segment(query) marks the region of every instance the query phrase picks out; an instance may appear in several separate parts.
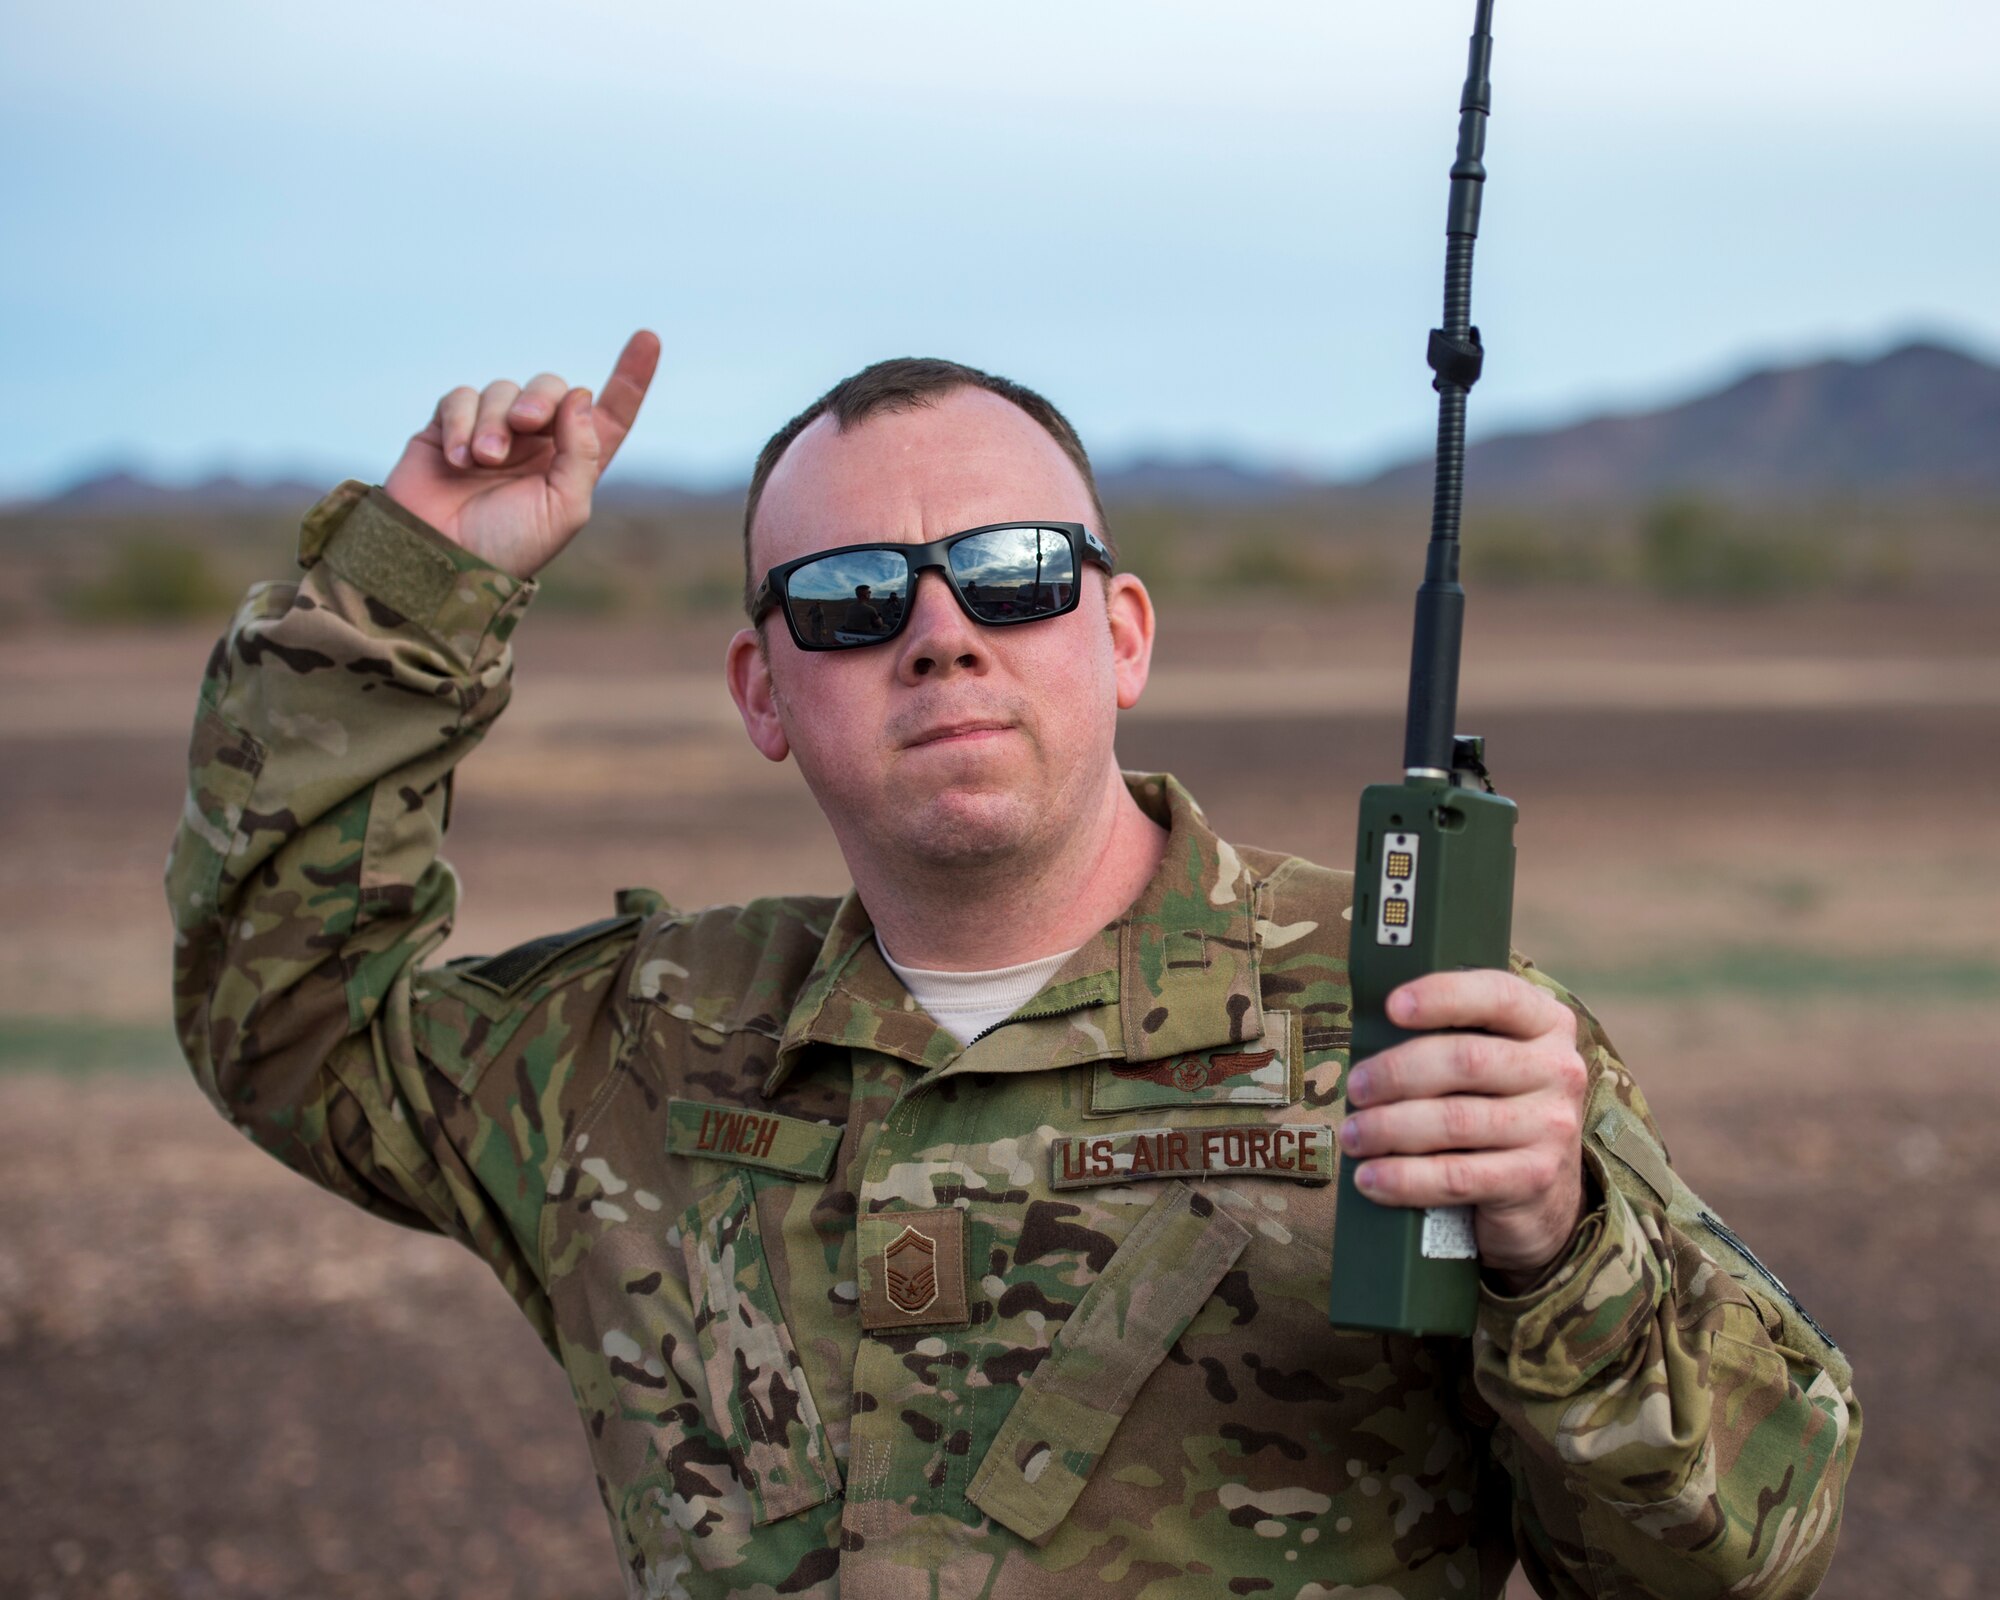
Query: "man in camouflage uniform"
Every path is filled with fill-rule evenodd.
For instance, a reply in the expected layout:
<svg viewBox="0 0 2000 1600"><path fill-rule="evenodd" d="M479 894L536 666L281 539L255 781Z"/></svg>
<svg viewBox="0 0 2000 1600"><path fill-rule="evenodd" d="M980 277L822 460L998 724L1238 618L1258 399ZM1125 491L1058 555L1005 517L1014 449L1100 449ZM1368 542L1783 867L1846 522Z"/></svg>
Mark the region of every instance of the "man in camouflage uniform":
<svg viewBox="0 0 2000 1600"><path fill-rule="evenodd" d="M454 1236L488 1260L571 1380L632 1595L1040 1596L1497 1596L1517 1558L1544 1595L1806 1595L1827 1566L1860 1422L1845 1360L1672 1172L1643 1098L1588 1011L1538 972L1440 974L1401 991L1398 1018L1424 1035L1348 1073L1347 874L1220 840L1171 778L1120 776L1111 733L1145 683L1153 614L1136 578L1092 573L1076 610L1016 628L981 627L927 570L892 641L809 654L771 617L732 641L727 672L751 739L773 760L796 754L853 871L854 893L686 912L628 891L613 918L491 958L426 965L451 925L457 883L438 856L454 770L507 703L511 633L639 409L658 343L637 335L598 402L552 377L447 395L381 490L344 483L305 518L299 582L255 588L210 660L193 738L191 791L170 865L179 1035L202 1086L225 1116L285 1162L373 1213ZM775 438L760 461L745 532L752 579L782 560L860 540L922 541L1024 515L1104 526L1080 445L1045 401L962 368L892 363L850 382ZM1362 1155L1385 1202L1474 1204L1485 1286L1471 1342L1334 1331L1326 1320L1336 1140ZM1013 1017L964 1044L918 1005L885 956L956 974L1061 958Z"/></svg>

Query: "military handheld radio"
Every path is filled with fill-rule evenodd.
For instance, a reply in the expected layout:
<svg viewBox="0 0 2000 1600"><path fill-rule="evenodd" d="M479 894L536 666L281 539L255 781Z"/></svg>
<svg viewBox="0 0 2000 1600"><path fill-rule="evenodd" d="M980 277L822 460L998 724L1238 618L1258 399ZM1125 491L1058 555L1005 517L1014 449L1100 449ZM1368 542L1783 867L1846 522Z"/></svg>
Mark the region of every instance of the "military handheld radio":
<svg viewBox="0 0 2000 1600"><path fill-rule="evenodd" d="M1469 316L1472 264L1485 172L1481 159L1490 104L1491 0L1478 0L1450 189L1443 326L1430 334L1429 361L1440 400L1433 514L1424 578L1417 595L1402 783L1368 786L1360 804L1350 946L1354 1062L1415 1036L1388 1022L1386 999L1402 983L1438 970L1508 967L1516 808L1485 780L1482 740L1454 735L1464 595L1458 577L1467 393L1480 374L1483 349ZM1355 1160L1342 1156L1339 1174L1329 1318L1337 1327L1467 1336L1473 1329L1479 1282L1470 1208L1392 1208L1370 1201L1354 1184Z"/></svg>

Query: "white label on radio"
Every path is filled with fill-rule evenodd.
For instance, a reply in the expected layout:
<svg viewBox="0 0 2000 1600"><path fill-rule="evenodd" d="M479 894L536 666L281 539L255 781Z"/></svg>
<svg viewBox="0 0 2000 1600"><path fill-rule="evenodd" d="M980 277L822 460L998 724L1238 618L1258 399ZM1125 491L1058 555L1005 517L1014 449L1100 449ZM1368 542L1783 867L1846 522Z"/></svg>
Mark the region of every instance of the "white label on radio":
<svg viewBox="0 0 2000 1600"><path fill-rule="evenodd" d="M1452 1260L1469 1260L1477 1257L1472 1208L1468 1206L1427 1208L1424 1214L1420 1254L1427 1259Z"/></svg>

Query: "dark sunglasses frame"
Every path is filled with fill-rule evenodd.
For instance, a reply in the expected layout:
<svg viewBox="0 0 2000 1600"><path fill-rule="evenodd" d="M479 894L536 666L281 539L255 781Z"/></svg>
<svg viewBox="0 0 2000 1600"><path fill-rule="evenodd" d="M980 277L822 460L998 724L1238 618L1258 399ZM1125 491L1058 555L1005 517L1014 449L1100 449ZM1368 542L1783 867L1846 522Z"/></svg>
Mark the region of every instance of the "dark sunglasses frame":
<svg viewBox="0 0 2000 1600"><path fill-rule="evenodd" d="M894 640L906 626L914 605L916 584L924 570L938 570L965 615L983 627L1003 627L1054 619L1076 608L1081 596L1081 568L1085 561L1096 563L1107 573L1115 572L1115 560L1101 540L1080 523L1034 519L1018 519L962 530L926 544L909 544L890 541L858 543L817 551L769 569L751 602L751 622L757 626L774 607L782 612L795 644L804 651L832 651L867 648ZM910 603L905 605L893 628L877 639L856 642L814 643L804 638L789 605L788 581L793 572L830 557L865 551L893 552L907 558L911 580ZM1052 610L1028 616L994 619L979 617L961 589L945 554L956 544L974 536L1014 529L1047 529L1067 536L1077 577L1066 602Z"/></svg>

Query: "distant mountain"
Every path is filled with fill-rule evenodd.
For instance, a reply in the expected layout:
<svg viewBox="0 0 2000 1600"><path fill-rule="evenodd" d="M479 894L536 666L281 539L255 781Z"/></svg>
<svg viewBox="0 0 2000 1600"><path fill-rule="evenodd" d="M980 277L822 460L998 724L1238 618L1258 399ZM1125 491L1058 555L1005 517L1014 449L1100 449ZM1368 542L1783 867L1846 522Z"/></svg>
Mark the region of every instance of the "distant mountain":
<svg viewBox="0 0 2000 1600"><path fill-rule="evenodd" d="M256 482L221 473L187 485L167 485L124 466L86 474L41 502L22 502L11 508L74 514L94 514L253 511L309 506L337 481L333 474L320 481L289 477ZM1221 457L1186 459L1146 456L1098 472L1100 490L1108 501L1227 505L1287 499L1325 485L1298 474L1264 470ZM692 488L673 481L612 474L595 497L598 508L631 512L665 511L719 500L742 501L743 484Z"/></svg>
<svg viewBox="0 0 2000 1600"><path fill-rule="evenodd" d="M1828 496L2000 498L2000 368L1941 343L1913 342L1872 360L1835 359L1754 372L1716 391L1661 409L1599 416L1570 426L1486 436L1468 450L1468 487L1480 501L1629 503L1684 489L1727 499L1806 500ZM1395 498L1428 494L1432 462L1427 452L1370 477L1343 484L1220 458L1143 457L1102 470L1099 483L1107 502L1223 505L1264 503L1341 490ZM8 510L105 513L301 510L336 480L290 476L260 482L224 474L182 487L164 486L129 469L91 473L38 505L15 505ZM741 488L694 488L613 474L599 498L605 508L642 512L741 498Z"/></svg>
<svg viewBox="0 0 2000 1600"><path fill-rule="evenodd" d="M1100 492L1106 501L1226 505L1283 500L1328 487L1328 483L1303 474L1252 467L1225 457L1175 459L1161 456L1144 456L1096 472Z"/></svg>
<svg viewBox="0 0 2000 1600"><path fill-rule="evenodd" d="M1514 501L1625 501L1683 490L1736 499L1803 499L1835 494L1990 498L2000 494L2000 368L1941 344L1916 342L1869 361L1838 359L1752 373L1720 390L1663 409L1599 417L1563 428L1489 436L1468 448L1467 487L1474 496ZM1427 454L1383 472L1358 487L1387 495L1427 491L1432 462Z"/></svg>
<svg viewBox="0 0 2000 1600"><path fill-rule="evenodd" d="M285 477L252 481L232 474L217 474L188 485L166 485L128 468L113 468L85 475L33 507L38 511L83 514L154 514L305 509L322 495L332 482Z"/></svg>
<svg viewBox="0 0 2000 1600"><path fill-rule="evenodd" d="M99 516L244 512L299 512L312 505L341 479L335 469L316 476L296 472L266 479L252 479L221 472L187 484L166 484L130 466L113 466L83 474L54 494L37 501L21 499L4 508L9 511ZM667 509L724 498L740 501L743 488L695 489L665 481L614 477L605 483L596 498L599 508L650 510Z"/></svg>
<svg viewBox="0 0 2000 1600"><path fill-rule="evenodd" d="M623 478L615 471L603 480L593 499L594 508L644 513L725 502L740 511L747 484L728 484L694 487L663 479Z"/></svg>

